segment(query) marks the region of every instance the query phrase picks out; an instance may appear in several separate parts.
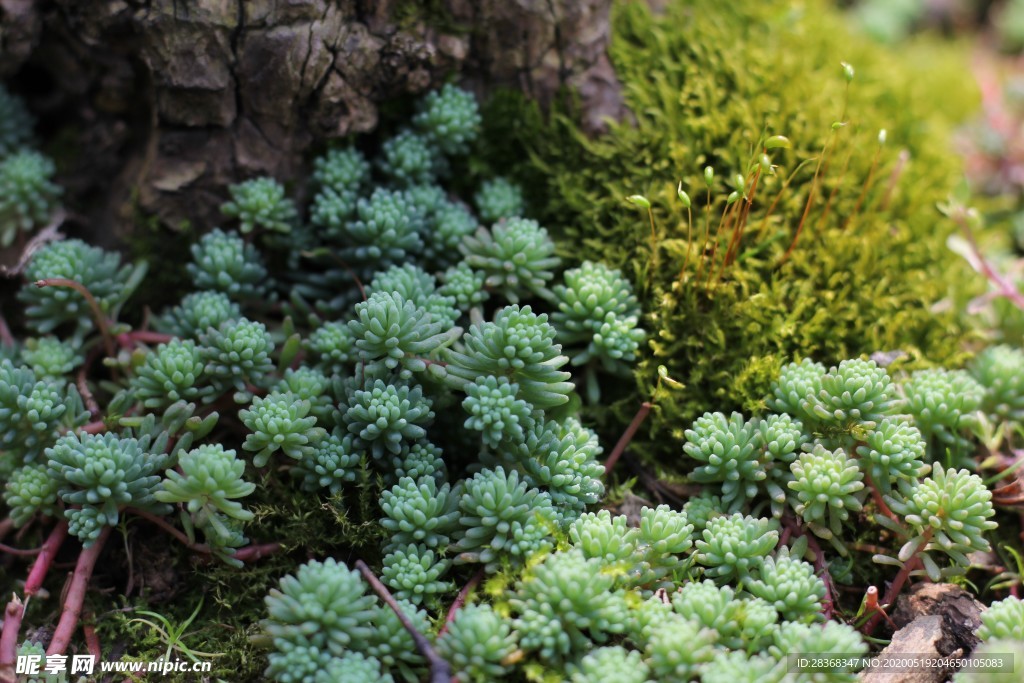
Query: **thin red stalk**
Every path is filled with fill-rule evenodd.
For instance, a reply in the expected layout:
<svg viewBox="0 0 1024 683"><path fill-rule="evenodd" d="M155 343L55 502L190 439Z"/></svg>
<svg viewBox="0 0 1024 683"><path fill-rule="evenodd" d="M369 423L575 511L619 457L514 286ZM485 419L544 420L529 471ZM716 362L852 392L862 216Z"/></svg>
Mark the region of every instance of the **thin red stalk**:
<svg viewBox="0 0 1024 683"><path fill-rule="evenodd" d="M110 334L106 317L92 293L82 284L74 280L63 278L49 278L36 281L35 286L40 288L50 286L70 288L80 293L86 300L91 310L104 342L106 352L109 357L114 357L116 353L113 339Z"/></svg>
<svg viewBox="0 0 1024 683"><path fill-rule="evenodd" d="M843 226L844 231L848 228L853 219L857 216L861 208L866 195L870 188L875 174L880 156L882 145L880 144L876 149L867 177L853 209Z"/></svg>
<svg viewBox="0 0 1024 683"><path fill-rule="evenodd" d="M47 651L47 655L60 655L65 653L79 621L87 590L96 562L113 528L106 525L96 540L87 548L83 548L79 556L66 596L59 621Z"/></svg>
<svg viewBox="0 0 1024 683"><path fill-rule="evenodd" d="M897 163L889 177L887 189L880 206L881 210L886 210L890 202L898 181L904 170L909 159L909 152L903 149L899 154Z"/></svg>
<svg viewBox="0 0 1024 683"><path fill-rule="evenodd" d="M825 594L822 606L822 613L826 620L831 619L834 609L834 602L832 594L832 581L824 554L820 546L817 541L811 533L807 533L803 535L808 540L808 546L814 554L814 566L817 573L822 580L825 588Z"/></svg>
<svg viewBox="0 0 1024 683"><path fill-rule="evenodd" d="M62 519L57 524L44 543L28 575L24 588L24 594L28 597L34 596L40 589L51 564L53 560L67 536L68 530L68 520Z"/></svg>
<svg viewBox="0 0 1024 683"><path fill-rule="evenodd" d="M86 362L76 375L76 386L92 419L96 418L100 415L101 411L98 404L88 386L86 373L90 364Z"/></svg>
<svg viewBox="0 0 1024 683"><path fill-rule="evenodd" d="M42 548L26 549L22 549L16 548L0 543L0 552L16 556L34 556L39 554L42 550Z"/></svg>
<svg viewBox="0 0 1024 683"><path fill-rule="evenodd" d="M705 290L709 289L715 274L715 264L717 255L718 247L723 229L723 226L727 226L727 218L731 219L734 214L731 210L736 201L732 204L726 204L723 210L718 227L716 229L716 237L712 245L712 251L708 258L709 262L709 267L707 277L705 284Z"/></svg>
<svg viewBox="0 0 1024 683"><path fill-rule="evenodd" d="M80 432L91 434L97 434L105 432L107 429L106 423L101 420L97 421L91 422L79 428Z"/></svg>
<svg viewBox="0 0 1024 683"><path fill-rule="evenodd" d="M891 519L898 524L901 522L900 518L894 514L885 502L883 497L876 485L874 483L870 474L866 472L865 477L873 499L876 504L884 515Z"/></svg>
<svg viewBox="0 0 1024 683"><path fill-rule="evenodd" d="M927 545L932 535L932 530L929 526L922 534L923 539L917 551L909 560L904 563L886 591L882 606L893 604L905 585L911 572L921 563L919 554ZM872 634L883 617L879 609L864 626L863 632L868 635Z"/></svg>
<svg viewBox="0 0 1024 683"><path fill-rule="evenodd" d="M756 193L761 172L760 166L758 166L752 180L750 193L749 197L741 209L740 216L733 233L723 264L718 276L718 280L720 280L726 266L731 264L734 260L746 226L749 215Z"/></svg>
<svg viewBox="0 0 1024 683"><path fill-rule="evenodd" d="M451 683L452 675L450 664L437 654L426 637L418 631L401 609L386 587L379 580L362 560L356 560L355 566L377 594L393 611L403 626L412 638L418 651L429 663L431 683Z"/></svg>
<svg viewBox="0 0 1024 683"><path fill-rule="evenodd" d="M840 187L842 187L844 181L847 174L851 159L853 155L853 149L851 149L847 156L837 183L830 193L822 214L818 221L818 226L823 226L835 197Z"/></svg>
<svg viewBox="0 0 1024 683"><path fill-rule="evenodd" d="M117 335L116 339L121 348L129 349L133 347L136 342L151 343L166 343L176 338L172 335L146 330L136 330Z"/></svg>
<svg viewBox="0 0 1024 683"><path fill-rule="evenodd" d="M15 346L16 342L6 321L1 312L0 315L0 344L10 347Z"/></svg>
<svg viewBox="0 0 1024 683"><path fill-rule="evenodd" d="M171 535L184 545L193 551L205 554L211 554L211 549L205 544L194 543L188 539L186 535L162 518L158 516L141 509L135 508L126 508L125 512L133 514L143 518L159 527L163 530Z"/></svg>
<svg viewBox="0 0 1024 683"><path fill-rule="evenodd" d="M470 579L467 583L459 592L447 613L445 622L438 634L439 636L444 634L447 630L448 626L455 618L457 613L464 605L469 595L472 591L482 580L484 576L484 569L480 568Z"/></svg>
<svg viewBox="0 0 1024 683"><path fill-rule="evenodd" d="M235 553L232 557L243 562L252 562L280 551L282 547L279 542L254 545L249 545L239 549Z"/></svg>
<svg viewBox="0 0 1024 683"><path fill-rule="evenodd" d="M98 660L101 658L102 652L100 642L94 624L90 623L85 623L83 626L83 631L85 638L87 648L90 654Z"/></svg>
<svg viewBox="0 0 1024 683"><path fill-rule="evenodd" d="M823 147L821 155L816 166L815 171L805 207L792 242L783 256L781 263L785 263L795 248L801 234L815 197L816 192L824 158L831 144L833 137L834 129Z"/></svg>
<svg viewBox="0 0 1024 683"><path fill-rule="evenodd" d="M17 595L12 595L10 602L6 605L2 633L0 633L0 673L4 680L14 681L14 666L16 659L19 638L20 628L24 614L24 606Z"/></svg>
<svg viewBox="0 0 1024 683"><path fill-rule="evenodd" d="M981 252L975 236L963 211L956 211L952 217L961 229L984 276L998 288L999 294L1007 298L1017 307L1024 310L1024 297L1015 285L994 269Z"/></svg>
<svg viewBox="0 0 1024 683"><path fill-rule="evenodd" d="M700 260L698 264L698 268L695 279L696 282L700 282L704 264L706 260L707 247L710 235L711 201L711 190L709 186L707 190L706 204L704 213L705 215L705 231L704 239L699 256Z"/></svg>
<svg viewBox="0 0 1024 683"><path fill-rule="evenodd" d="M683 267L680 272L678 278L681 287L684 276L688 269L688 265L690 258L690 253L692 249L692 212L690 207L687 207L687 222L688 234L687 249Z"/></svg>
<svg viewBox="0 0 1024 683"><path fill-rule="evenodd" d="M640 408L618 441L604 464L606 477L613 468L650 412L653 407L653 403L644 401Z"/></svg>

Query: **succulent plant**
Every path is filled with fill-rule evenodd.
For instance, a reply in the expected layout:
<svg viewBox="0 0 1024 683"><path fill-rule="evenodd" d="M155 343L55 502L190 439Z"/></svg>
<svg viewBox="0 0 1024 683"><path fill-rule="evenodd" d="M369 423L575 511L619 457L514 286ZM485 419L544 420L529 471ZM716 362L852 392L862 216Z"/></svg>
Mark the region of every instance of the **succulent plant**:
<svg viewBox="0 0 1024 683"><path fill-rule="evenodd" d="M213 530L214 534L224 541L230 541L233 531L220 516L243 522L251 520L254 516L235 499L246 497L255 490L256 484L244 480L245 462L237 458L234 450L226 450L219 444L206 444L181 454L178 459L179 470L168 469L161 489L155 492L154 497L162 503L184 503L195 525L200 528Z"/></svg>
<svg viewBox="0 0 1024 683"><path fill-rule="evenodd" d="M145 407L155 409L165 408L180 400L194 401L210 396L215 388L203 382L205 365L200 350L194 341L175 339L167 343L160 344L157 348L146 355L142 364L137 367L130 384L136 395Z"/></svg>
<svg viewBox="0 0 1024 683"><path fill-rule="evenodd" d="M865 444L857 447L857 453L862 459L862 463L867 464L866 472L870 481L882 491L889 492L897 479L912 480L927 473L929 468L924 462L926 445L919 430L913 424L897 419L886 418L864 436Z"/></svg>
<svg viewBox="0 0 1024 683"><path fill-rule="evenodd" d="M713 578L721 584L736 579L742 580L760 568L779 540L777 525L769 520L750 517L736 513L729 516L716 517L708 521L700 538L696 542L695 560L705 567L705 575Z"/></svg>
<svg viewBox="0 0 1024 683"><path fill-rule="evenodd" d="M585 428L573 417L562 422L550 420L533 428L523 445L517 448L529 479L535 485L543 486L550 494L563 526L578 517L588 505L596 504L604 494L603 476L605 469L596 459L601 450L595 434Z"/></svg>
<svg viewBox="0 0 1024 683"><path fill-rule="evenodd" d="M129 283L133 270L131 266L122 266L120 256L89 245L77 238L48 243L35 252L25 270L25 280L30 283L48 279L63 279L75 281L87 289L102 310L109 314L131 294ZM40 334L47 334L66 324L72 326L72 340L78 345L94 327L93 313L85 297L75 289L59 286L26 286L19 291L18 298L26 304L25 315L29 326Z"/></svg>
<svg viewBox="0 0 1024 683"><path fill-rule="evenodd" d="M515 638L509 621L498 615L489 604L474 604L463 607L448 625L447 629L437 640L438 653L451 664L455 678L462 683L494 680L502 677L508 673L508 667L502 663L515 649Z"/></svg>
<svg viewBox="0 0 1024 683"><path fill-rule="evenodd" d="M806 358L801 361L783 366L778 377L771 386L771 392L765 400L767 407L779 413L786 413L802 421L810 423L817 422L818 418L809 408L813 407L809 404L805 407L804 402L810 397L817 396L821 390L823 379L826 373L825 366Z"/></svg>
<svg viewBox="0 0 1024 683"><path fill-rule="evenodd" d="M334 494L339 491L344 483L355 481L361 458L351 435L336 430L314 443L310 451L306 452L292 470L293 475L301 477L304 490L313 491L323 488Z"/></svg>
<svg viewBox="0 0 1024 683"><path fill-rule="evenodd" d="M356 318L348 323L361 359L367 363L380 363L388 369L401 368L406 378L412 373L425 371L432 357L436 358L441 350L454 343L461 333L461 328L450 328L442 322L435 322L430 314L398 293L391 291L377 291L355 307Z"/></svg>
<svg viewBox="0 0 1024 683"><path fill-rule="evenodd" d="M225 217L237 219L241 233L248 234L257 228L271 232L288 233L292 230L298 219L298 212L292 200L286 197L284 187L274 179L269 177L258 177L229 187L231 200L221 205L221 212Z"/></svg>
<svg viewBox="0 0 1024 683"><path fill-rule="evenodd" d="M550 541L545 541L556 522L555 513L549 495L521 480L517 471L506 472L501 466L492 469L484 469L466 481L458 502L460 528L456 533L457 541L452 549L457 553L456 562L481 562L487 571L494 572L502 559L521 562L538 553L551 547Z"/></svg>
<svg viewBox="0 0 1024 683"><path fill-rule="evenodd" d="M29 366L38 377L59 380L84 363L85 359L80 349L70 342L65 342L53 336L27 339L20 353L20 359Z"/></svg>
<svg viewBox="0 0 1024 683"><path fill-rule="evenodd" d="M753 595L763 599L774 607L785 621L804 622L814 621L819 617L822 601L826 594L826 588L823 580L815 574L814 567L790 553L788 547L783 547L776 555L766 557L760 568L756 578L748 578L744 583L744 588Z"/></svg>
<svg viewBox="0 0 1024 683"><path fill-rule="evenodd" d="M465 205L450 201L444 201L433 213L426 223L423 233L424 246L423 259L433 268L439 270L456 265L460 262L459 246L467 236L473 234L479 227L477 220Z"/></svg>
<svg viewBox="0 0 1024 683"><path fill-rule="evenodd" d="M437 484L442 484L447 478L447 468L442 456L442 450L425 439L412 443L406 451L398 456L394 456L392 460L394 467L394 477L398 479L409 477L415 480L425 477L433 478Z"/></svg>
<svg viewBox="0 0 1024 683"><path fill-rule="evenodd" d="M896 402L895 387L885 369L878 366L875 362L853 359L840 362L839 367L833 367L821 379L821 388L816 394L805 399L801 405L803 410L825 426L847 429L852 426L871 427L894 410Z"/></svg>
<svg viewBox="0 0 1024 683"><path fill-rule="evenodd" d="M744 652L740 651L718 652L711 661L703 665L701 669L701 683L780 683L785 679L786 673L785 662L780 662L765 654L749 656Z"/></svg>
<svg viewBox="0 0 1024 683"><path fill-rule="evenodd" d="M316 417L309 415L311 403L289 392L272 392L265 397L255 396L249 409L242 409L239 413L239 418L250 431L243 445L244 450L255 452L252 463L257 467L264 467L272 454L280 450L284 455L300 461L313 454L315 446L324 434L324 429L316 426Z"/></svg>
<svg viewBox="0 0 1024 683"><path fill-rule="evenodd" d="M266 292L267 272L260 254L254 246L245 242L239 235L225 232L218 228L205 234L191 249L193 259L186 267L196 289L223 292L235 301L261 297Z"/></svg>
<svg viewBox="0 0 1024 683"><path fill-rule="evenodd" d="M383 671L383 665L377 658L366 655L360 652L353 651L347 653L340 657L332 657L323 669L317 672L312 683L393 683L394 679L390 674Z"/></svg>
<svg viewBox="0 0 1024 683"><path fill-rule="evenodd" d="M403 187L431 183L442 170L443 159L432 145L429 139L406 128L382 144L381 155L378 165L382 173L392 182Z"/></svg>
<svg viewBox="0 0 1024 683"><path fill-rule="evenodd" d="M0 247L10 246L19 232L26 233L46 225L57 207L62 190L51 181L56 169L52 161L40 153L25 149L8 155L0 160ZM4 142L0 140L0 148Z"/></svg>
<svg viewBox="0 0 1024 683"><path fill-rule="evenodd" d="M355 336L347 323L339 321L325 323L314 330L307 340L305 345L308 351L318 360L317 367L327 374L342 374L356 359L358 355L355 349Z"/></svg>
<svg viewBox="0 0 1024 683"><path fill-rule="evenodd" d="M462 154L468 151L469 146L477 137L481 121L478 104L472 94L449 83L439 90L428 93L419 103L413 121L414 126L425 135L430 142L446 155Z"/></svg>
<svg viewBox="0 0 1024 683"><path fill-rule="evenodd" d="M989 641L1001 639L1024 641L1024 601L1011 596L1002 600L994 602L981 615L981 624L976 634L982 641Z"/></svg>
<svg viewBox="0 0 1024 683"><path fill-rule="evenodd" d="M466 312L475 307L479 307L491 297L485 288L485 278L483 273L474 270L463 261L445 271L442 277L443 282L439 289L440 294L453 297L459 309Z"/></svg>
<svg viewBox="0 0 1024 683"><path fill-rule="evenodd" d="M525 216L525 205L522 188L506 178L498 176L483 182L474 197L474 203L483 221L494 223L502 219Z"/></svg>
<svg viewBox="0 0 1024 683"><path fill-rule="evenodd" d="M435 595L449 591L453 587L453 583L439 580L451 565L451 561L438 556L432 549L416 544L409 544L392 549L383 559L382 577L385 583L392 588L396 597L418 604Z"/></svg>
<svg viewBox="0 0 1024 683"><path fill-rule="evenodd" d="M420 227L424 217L414 209L411 198L404 192L377 188L369 198L360 198L356 205L354 218L342 226L340 235L346 245L340 252L341 258L353 266L372 266L376 269L398 263L403 263L423 249Z"/></svg>
<svg viewBox="0 0 1024 683"><path fill-rule="evenodd" d="M1006 345L990 346L977 355L970 367L971 374L984 388L985 392L981 408L990 415L1005 420L1021 420L1024 416L1024 350Z"/></svg>
<svg viewBox="0 0 1024 683"><path fill-rule="evenodd" d="M795 479L789 483L789 488L795 493L794 508L815 534L831 542L843 556L848 552L840 539L843 523L850 519L850 512L860 512L865 493L864 476L856 461L840 449L830 451L820 444L815 444L812 451L802 453L790 466Z"/></svg>
<svg viewBox="0 0 1024 683"><path fill-rule="evenodd" d="M376 378L366 389L356 390L344 417L348 431L356 437L356 446L367 448L372 456L377 459L383 457L385 453L400 454L413 442L426 436L425 426L430 424L434 416L431 400L423 395L422 387L390 384Z"/></svg>
<svg viewBox="0 0 1024 683"><path fill-rule="evenodd" d="M16 527L22 527L38 514L52 517L58 514L58 498L59 482L48 475L46 464L31 464L16 469L7 480L3 495L4 501L10 510L10 518Z"/></svg>
<svg viewBox="0 0 1024 683"><path fill-rule="evenodd" d="M0 360L0 449L20 454L23 463L33 462L42 451L56 440L58 428L63 424L75 424L83 410L78 392L72 387L66 389L46 380L37 381L34 373L27 368L16 366L8 360Z"/></svg>
<svg viewBox="0 0 1024 683"><path fill-rule="evenodd" d="M466 428L480 433L484 444L491 448L497 448L504 443L523 443L526 438L526 430L531 429L534 423L533 407L524 400L515 398L519 388L506 377L486 376L465 385L466 396L461 405L469 415L464 424Z"/></svg>
<svg viewBox="0 0 1024 683"><path fill-rule="evenodd" d="M70 533L80 538L87 548L99 537L103 526L115 526L118 522L121 508L128 505L162 514L169 512L169 506L159 502L155 495L159 489L166 460L165 456L147 452L150 439L120 438L112 433L79 435L72 432L59 438L55 444L46 450L48 476L58 482L60 497L67 506L63 515L68 519Z"/></svg>
<svg viewBox="0 0 1024 683"><path fill-rule="evenodd" d="M700 628L697 624L681 619L664 621L652 630L645 650L651 670L656 680L691 680L696 678L704 664L711 661L716 653L715 646L716 634L708 629Z"/></svg>
<svg viewBox="0 0 1024 683"><path fill-rule="evenodd" d="M375 598L367 594L368 587L356 570L351 570L344 564L329 558L321 562L314 560L301 565L296 572L281 579L278 588L272 588L265 600L269 617L261 623L263 630L272 641L274 649L269 655L268 677L282 682L312 680L321 669L325 669L332 657L342 657L355 646L367 642L374 632Z"/></svg>
<svg viewBox="0 0 1024 683"><path fill-rule="evenodd" d="M690 622L717 633L716 644L732 649L759 651L769 644L777 626L778 614L771 604L757 597L738 599L733 589L728 586L717 586L711 579L703 582L689 582L671 596L673 610Z"/></svg>
<svg viewBox="0 0 1024 683"><path fill-rule="evenodd" d="M992 495L979 476L964 469L934 467L930 477L914 483L901 481L897 483L901 496L884 496L889 507L909 528L909 532L897 526L895 531L909 537L897 555L895 564L901 564L916 555L922 562L925 573L936 582L943 576L957 573L970 565L969 554L976 551L988 552L990 545L983 533L999 526L989 518L995 515L991 500ZM948 555L955 563L952 567L942 569L932 554L936 551ZM893 559L876 556L875 560L893 563ZM875 516L880 523L883 516Z"/></svg>
<svg viewBox="0 0 1024 683"><path fill-rule="evenodd" d="M498 222L489 229L481 227L476 233L464 239L460 248L468 265L484 274L486 286L502 295L515 305L521 298L534 295L549 299L554 296L546 284L554 277L551 269L560 265L560 259L554 255L554 244L546 230L533 220L520 218L514 218Z"/></svg>
<svg viewBox="0 0 1024 683"><path fill-rule="evenodd" d="M749 423L737 412L728 417L720 413L704 413L685 434L684 453L703 464L696 468L691 476L693 480L701 483L718 482L723 483L721 497L726 511L737 511L757 494L760 482L766 479L767 475L760 463L759 434L754 423Z"/></svg>
<svg viewBox="0 0 1024 683"><path fill-rule="evenodd" d="M965 371L951 371L943 369L928 369L915 372L901 387L906 401L906 411L912 415L915 423L926 441L936 440L941 445L963 450L966 445L962 433L969 430L976 422L975 412L980 408L985 396L985 388ZM938 455L933 447L932 458L936 459Z"/></svg>
<svg viewBox="0 0 1024 683"><path fill-rule="evenodd" d="M210 328L201 337L199 349L205 364L205 372L217 389L223 391L232 386L243 395L247 393L249 384L258 385L264 380L264 376L274 368L270 356L274 349L274 344L263 323L242 318L237 320L229 320L216 329Z"/></svg>
<svg viewBox="0 0 1024 683"><path fill-rule="evenodd" d="M393 548L408 544L421 544L429 549L442 548L448 544L451 535L456 530L459 517L457 492L453 493L449 484L437 485L434 479L427 477L417 481L405 476L396 485L381 494L380 505L386 517L381 520L381 526L392 533L392 541L389 547Z"/></svg>
<svg viewBox="0 0 1024 683"><path fill-rule="evenodd" d="M240 306L221 291L202 291L186 295L179 304L164 312L155 322L156 328L160 331L176 336L198 340L200 336L211 328L218 328L222 323L242 317Z"/></svg>
<svg viewBox="0 0 1024 683"><path fill-rule="evenodd" d="M578 663L568 665L566 669L571 683L599 683L610 680L619 683L651 683L649 668L638 651L630 651L620 646L606 646L596 648L582 657Z"/></svg>
<svg viewBox="0 0 1024 683"><path fill-rule="evenodd" d="M519 386L518 396L536 408L545 409L566 403L572 386L569 373L558 370L569 361L560 353L561 347L554 342L555 330L547 321L546 314L535 314L529 306L512 305L497 311L493 322L472 325L462 340L463 350L449 349L446 354L447 367L446 382L461 389L478 377L503 374Z"/></svg>
<svg viewBox="0 0 1024 683"><path fill-rule="evenodd" d="M610 635L623 632L627 618L627 607L623 591L613 589L614 577L604 574L599 560L585 558L578 549L551 554L532 569L517 583L515 597L509 602L516 615L515 628L519 635L520 648L537 651L542 660L559 661L576 652L583 652L593 644L605 642Z"/></svg>

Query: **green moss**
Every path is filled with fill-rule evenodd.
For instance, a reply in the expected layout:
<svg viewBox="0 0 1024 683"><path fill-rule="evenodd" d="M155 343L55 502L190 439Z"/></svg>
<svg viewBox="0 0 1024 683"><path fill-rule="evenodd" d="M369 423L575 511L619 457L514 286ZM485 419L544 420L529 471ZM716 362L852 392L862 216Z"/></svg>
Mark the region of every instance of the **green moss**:
<svg viewBox="0 0 1024 683"><path fill-rule="evenodd" d="M849 32L839 14L814 1L798 12L782 2L674 2L656 17L643 3L622 4L614 10L611 53L632 118L611 125L607 135L589 138L574 123L573 107L563 105L544 125L535 107L509 94L494 101L485 115L485 156L507 161L501 170L523 184L543 225L550 226L563 256L602 261L634 278L645 313L641 325L649 331L648 348L637 372L637 386L601 416L615 432L653 392L659 364L686 389L659 393L659 404L634 443L644 454L677 458L680 444L664 437L667 430L681 441L682 426L712 404L722 410L757 409L772 377L783 363L808 355L827 364L876 351L904 350L909 368L962 361L962 329L952 311L932 309L954 283L972 282L964 265L943 244L954 227L934 209L955 184L960 163L948 149L952 126L969 112L977 98L957 65L958 49L917 42L901 48L899 56ZM735 223L730 218L714 239L736 173L749 173L744 184L749 196L762 141L769 135L787 135L794 147L768 150L778 175L761 175L745 227L725 267ZM652 205L658 248L653 255L647 211L623 200L634 193L646 196ZM679 181L694 205L691 248L686 211L676 194ZM814 185L808 217L792 254L786 256ZM715 171L708 214L703 169L709 164ZM839 60L854 64L857 74L848 91ZM828 144L820 179L814 181L816 161ZM713 237L701 256L706 217ZM881 128L888 131L872 173ZM734 218L745 202L741 200L731 208ZM509 170L507 159L524 159Z"/></svg>

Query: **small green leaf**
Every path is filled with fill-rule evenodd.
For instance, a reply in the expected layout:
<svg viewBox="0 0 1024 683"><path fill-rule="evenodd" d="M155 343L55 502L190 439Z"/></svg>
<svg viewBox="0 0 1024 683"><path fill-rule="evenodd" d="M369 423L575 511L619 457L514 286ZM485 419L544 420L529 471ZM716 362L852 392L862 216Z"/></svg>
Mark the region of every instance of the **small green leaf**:
<svg viewBox="0 0 1024 683"><path fill-rule="evenodd" d="M647 209L650 209L651 205L648 199L641 195L633 195L626 198L627 201L636 206Z"/></svg>
<svg viewBox="0 0 1024 683"><path fill-rule="evenodd" d="M784 148L788 149L792 147L792 143L787 137L780 135L776 135L768 138L766 141L764 147L768 150L779 148Z"/></svg>
<svg viewBox="0 0 1024 683"><path fill-rule="evenodd" d="M689 196L683 189L681 180L677 189L677 194L681 202L685 208L691 208L691 201Z"/></svg>
<svg viewBox="0 0 1024 683"><path fill-rule="evenodd" d="M282 346L281 354L278 366L278 371L282 372L291 365L301 348L301 338L298 333L294 333L286 340Z"/></svg>
<svg viewBox="0 0 1024 683"><path fill-rule="evenodd" d="M704 170L704 176L705 182L708 188L712 186L714 178L714 169L710 166L706 166Z"/></svg>

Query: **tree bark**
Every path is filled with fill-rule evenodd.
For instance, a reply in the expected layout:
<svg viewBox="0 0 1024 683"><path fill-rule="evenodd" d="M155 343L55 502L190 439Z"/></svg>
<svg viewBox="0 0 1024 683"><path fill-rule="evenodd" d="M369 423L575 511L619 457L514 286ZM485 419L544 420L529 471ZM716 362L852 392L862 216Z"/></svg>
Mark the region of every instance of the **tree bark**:
<svg viewBox="0 0 1024 683"><path fill-rule="evenodd" d="M618 86L607 56L610 0L437 0L422 3L407 0L151 0L146 2L86 0L0 0L0 77L9 78L40 116L41 137L59 130L78 153L59 160L69 204L86 212L90 223L112 229L111 241L131 228L141 213L175 229L187 223L202 229L217 225L228 184L265 174L286 182L302 177L310 151L333 139L376 128L379 104L399 95L424 93L454 73L481 96L499 86L517 87L546 105L566 85L579 93L590 129L623 112Z"/></svg>

